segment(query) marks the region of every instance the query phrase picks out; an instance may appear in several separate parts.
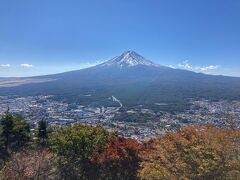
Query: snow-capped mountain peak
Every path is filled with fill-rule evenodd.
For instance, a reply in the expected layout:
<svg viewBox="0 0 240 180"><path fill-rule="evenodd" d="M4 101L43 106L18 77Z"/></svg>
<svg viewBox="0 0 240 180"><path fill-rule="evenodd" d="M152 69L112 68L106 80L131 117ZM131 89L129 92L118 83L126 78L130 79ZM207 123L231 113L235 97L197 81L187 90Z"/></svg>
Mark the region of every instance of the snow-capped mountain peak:
<svg viewBox="0 0 240 180"><path fill-rule="evenodd" d="M121 67L130 67L139 65L152 66L157 66L157 65L150 61L146 59L142 56L133 51L127 51L125 52L119 56L116 57L111 60L107 61L102 64L102 66L106 66L117 65Z"/></svg>

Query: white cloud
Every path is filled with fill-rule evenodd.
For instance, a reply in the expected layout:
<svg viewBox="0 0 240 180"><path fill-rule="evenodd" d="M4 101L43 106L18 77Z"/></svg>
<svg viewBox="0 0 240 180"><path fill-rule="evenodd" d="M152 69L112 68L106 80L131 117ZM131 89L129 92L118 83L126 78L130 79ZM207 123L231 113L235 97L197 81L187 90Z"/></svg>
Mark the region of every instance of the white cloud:
<svg viewBox="0 0 240 180"><path fill-rule="evenodd" d="M97 61L95 62L88 62L79 64L79 69L82 69L95 66L100 64L104 62L105 61Z"/></svg>
<svg viewBox="0 0 240 180"><path fill-rule="evenodd" d="M181 69L189 70L197 72L210 73L214 70L216 70L220 68L222 66L216 65L200 66L195 66L191 65L188 61L184 61L176 66ZM175 67L173 66L168 66L173 68Z"/></svg>
<svg viewBox="0 0 240 180"><path fill-rule="evenodd" d="M178 63L178 67L185 69L192 70L195 68L190 64L187 62L189 61L185 61L183 62L179 64Z"/></svg>
<svg viewBox="0 0 240 180"><path fill-rule="evenodd" d="M27 68L32 68L34 66L31 64L22 64L19 66Z"/></svg>
<svg viewBox="0 0 240 180"><path fill-rule="evenodd" d="M205 71L214 70L220 68L220 66L218 65L211 65L203 67L198 67L198 69L205 72Z"/></svg>
<svg viewBox="0 0 240 180"><path fill-rule="evenodd" d="M172 65L168 65L168 67L175 69L176 69L176 67Z"/></svg>
<svg viewBox="0 0 240 180"><path fill-rule="evenodd" d="M0 67L10 67L12 65L8 64L0 64Z"/></svg>

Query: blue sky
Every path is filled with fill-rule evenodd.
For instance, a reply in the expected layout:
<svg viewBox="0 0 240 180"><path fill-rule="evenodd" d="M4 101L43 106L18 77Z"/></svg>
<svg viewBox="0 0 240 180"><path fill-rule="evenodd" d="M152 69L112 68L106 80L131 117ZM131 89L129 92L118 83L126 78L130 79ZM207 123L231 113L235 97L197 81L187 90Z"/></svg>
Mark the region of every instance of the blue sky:
<svg viewBox="0 0 240 180"><path fill-rule="evenodd" d="M0 0L0 76L29 76L54 73L83 68L93 65L101 61L110 59L118 55L127 50L133 50L153 61L160 64L170 66L176 68L181 68L213 74L221 74L235 76L240 76L240 0L138 0L23 0Z"/></svg>

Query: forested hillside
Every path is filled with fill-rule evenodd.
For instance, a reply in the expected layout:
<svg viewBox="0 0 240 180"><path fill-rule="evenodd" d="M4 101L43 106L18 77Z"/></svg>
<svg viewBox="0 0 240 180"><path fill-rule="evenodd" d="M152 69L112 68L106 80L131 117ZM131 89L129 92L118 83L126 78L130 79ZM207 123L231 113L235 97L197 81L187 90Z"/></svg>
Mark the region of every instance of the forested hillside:
<svg viewBox="0 0 240 180"><path fill-rule="evenodd" d="M29 125L21 118L7 112L0 121L0 179L4 180L15 179L21 180L30 179L82 179L86 180L99 179L129 180L140 179L146 180L161 179L240 179L240 131L235 129L222 129L209 126L192 126L183 128L176 132L171 132L144 143L139 143L135 140L121 137L115 132L108 132L101 127L96 127L77 124L66 127L50 126L44 121L40 121L37 129L30 131Z"/></svg>

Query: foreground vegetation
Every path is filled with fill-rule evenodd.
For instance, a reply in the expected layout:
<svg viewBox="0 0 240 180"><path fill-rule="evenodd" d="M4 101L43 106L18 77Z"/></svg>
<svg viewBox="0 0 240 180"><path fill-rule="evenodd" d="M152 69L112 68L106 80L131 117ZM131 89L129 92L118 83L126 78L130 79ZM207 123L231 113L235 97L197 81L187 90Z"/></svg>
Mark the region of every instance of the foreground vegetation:
<svg viewBox="0 0 240 180"><path fill-rule="evenodd" d="M30 127L22 118L6 112L5 116L0 121L0 179L69 179L120 179L129 180L140 179L167 179L240 179L240 131L232 129L221 129L210 126L194 126L183 128L177 132L173 132L140 145L136 140L120 137L114 132L110 133L100 127L87 126L78 124L68 127L48 127L46 121L40 121L38 125L38 129L30 132Z"/></svg>

